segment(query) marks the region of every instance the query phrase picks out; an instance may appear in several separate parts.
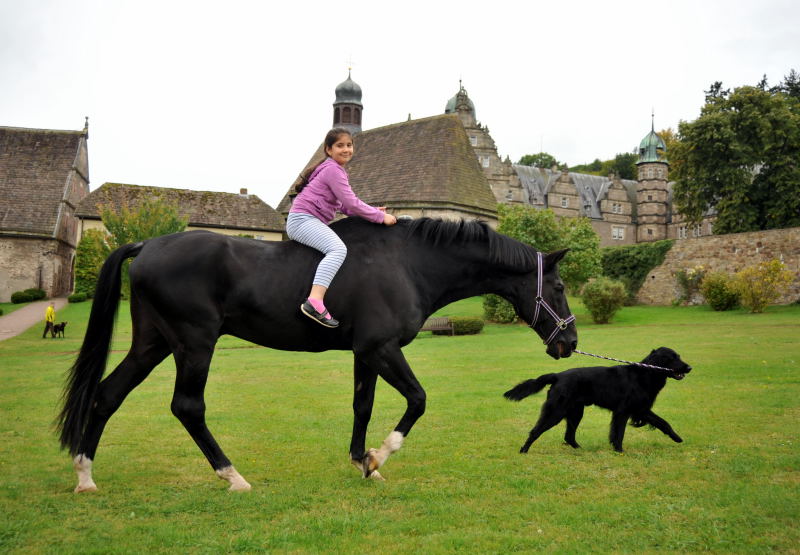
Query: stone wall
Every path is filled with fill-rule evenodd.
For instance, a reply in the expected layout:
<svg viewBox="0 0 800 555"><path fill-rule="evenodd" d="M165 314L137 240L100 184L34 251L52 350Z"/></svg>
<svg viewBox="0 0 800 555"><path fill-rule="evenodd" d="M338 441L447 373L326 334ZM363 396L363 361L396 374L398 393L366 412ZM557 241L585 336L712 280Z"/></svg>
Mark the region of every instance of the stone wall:
<svg viewBox="0 0 800 555"><path fill-rule="evenodd" d="M67 295L72 291L72 262L74 251L71 246L59 241L35 238L4 238L0 241L0 302L9 302L12 293L30 288L41 288L46 292L48 297Z"/></svg>
<svg viewBox="0 0 800 555"><path fill-rule="evenodd" d="M795 278L788 291L777 303L786 304L800 300L800 228L785 229L699 237L676 241L668 253L662 265L654 269L647 277L637 296L638 301L645 304L668 305L679 297L680 292L674 272L691 269L702 264L707 271L722 271L732 274L746 267L774 259L779 259L795 274Z"/></svg>

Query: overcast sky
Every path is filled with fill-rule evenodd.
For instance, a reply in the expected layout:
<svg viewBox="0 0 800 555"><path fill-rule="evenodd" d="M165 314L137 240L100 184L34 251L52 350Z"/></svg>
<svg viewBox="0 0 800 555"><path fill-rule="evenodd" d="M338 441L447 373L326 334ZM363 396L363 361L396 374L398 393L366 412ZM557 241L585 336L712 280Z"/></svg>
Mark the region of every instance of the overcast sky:
<svg viewBox="0 0 800 555"><path fill-rule="evenodd" d="M107 182L234 192L244 187L275 207L331 126L334 91L352 66L352 78L363 88L363 127L367 129L443 113L447 100L457 92L460 78L474 103L479 121L488 127L501 156L517 161L523 155L544 150L570 166L632 150L649 130L652 109L657 131L698 117L708 85L719 79L727 87L756 84L764 74L775 85L793 68L800 71L800 3L795 0L548 1L525 0L364 2L143 0L0 0L0 126L80 130L88 115L91 190Z"/></svg>

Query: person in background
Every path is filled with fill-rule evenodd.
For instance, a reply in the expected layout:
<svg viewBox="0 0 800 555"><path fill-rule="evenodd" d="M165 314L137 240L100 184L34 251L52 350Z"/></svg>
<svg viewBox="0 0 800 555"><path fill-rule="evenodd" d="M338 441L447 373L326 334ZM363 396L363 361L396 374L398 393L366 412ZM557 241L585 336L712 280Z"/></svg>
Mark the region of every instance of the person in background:
<svg viewBox="0 0 800 555"><path fill-rule="evenodd" d="M45 327L42 338L46 338L48 330L54 338L55 336L53 328L55 321L56 314L55 311L55 303L51 301L48 306L45 313Z"/></svg>

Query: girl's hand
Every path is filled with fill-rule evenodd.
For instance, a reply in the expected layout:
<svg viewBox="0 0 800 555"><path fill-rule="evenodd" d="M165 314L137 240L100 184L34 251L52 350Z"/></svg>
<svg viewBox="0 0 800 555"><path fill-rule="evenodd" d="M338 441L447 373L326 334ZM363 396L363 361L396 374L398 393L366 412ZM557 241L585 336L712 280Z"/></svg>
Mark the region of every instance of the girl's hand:
<svg viewBox="0 0 800 555"><path fill-rule="evenodd" d="M391 214L387 213L384 213L384 217L383 224L387 226L395 225L397 221L396 217Z"/></svg>

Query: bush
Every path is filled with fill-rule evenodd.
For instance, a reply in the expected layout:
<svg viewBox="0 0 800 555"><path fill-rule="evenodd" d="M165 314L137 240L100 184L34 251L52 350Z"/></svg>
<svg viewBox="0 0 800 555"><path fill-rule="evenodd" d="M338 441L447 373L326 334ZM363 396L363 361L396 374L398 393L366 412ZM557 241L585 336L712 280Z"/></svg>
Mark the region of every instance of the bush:
<svg viewBox="0 0 800 555"><path fill-rule="evenodd" d="M34 299L32 295L25 291L18 291L11 294L11 302L15 304L27 303L33 301Z"/></svg>
<svg viewBox="0 0 800 555"><path fill-rule="evenodd" d="M0 316L4 315L3 314L3 310L4 309L0 308Z"/></svg>
<svg viewBox="0 0 800 555"><path fill-rule="evenodd" d="M484 326L484 322L482 318L468 317L451 317L450 321L453 325L455 335L466 335L477 334L481 332Z"/></svg>
<svg viewBox="0 0 800 555"><path fill-rule="evenodd" d="M85 294L87 298L93 297L98 276L103 263L110 252L107 240L108 235L101 230L90 229L85 231L76 249L75 264L75 293Z"/></svg>
<svg viewBox="0 0 800 555"><path fill-rule="evenodd" d="M775 301L792 282L795 276L783 263L778 260L774 259L767 262L763 262L755 266L747 267L736 274L735 281L735 289L739 294L741 304L747 308L753 313L761 313L766 306Z"/></svg>
<svg viewBox="0 0 800 555"><path fill-rule="evenodd" d="M614 315L625 303L627 296L627 292L622 282L605 277L601 277L587 283L584 287L582 293L582 299L585 306L590 313L594 322L600 324L608 323Z"/></svg>
<svg viewBox="0 0 800 555"><path fill-rule="evenodd" d="M87 296L85 293L79 292L77 293L73 293L72 295L68 296L68 302L71 303L76 303L83 302L87 300Z"/></svg>
<svg viewBox="0 0 800 555"><path fill-rule="evenodd" d="M733 278L724 272L712 272L705 275L700 286L700 291L706 301L713 310L718 311L724 311L732 309L738 306L739 302L739 295L736 290Z"/></svg>
<svg viewBox="0 0 800 555"><path fill-rule="evenodd" d="M40 300L46 298L46 295L45 291L37 288L30 288L23 291L30 296L32 300Z"/></svg>
<svg viewBox="0 0 800 555"><path fill-rule="evenodd" d="M484 318L490 322L499 323L515 323L518 319L517 315L512 305L507 301L501 297L491 294L483 296L483 302Z"/></svg>

